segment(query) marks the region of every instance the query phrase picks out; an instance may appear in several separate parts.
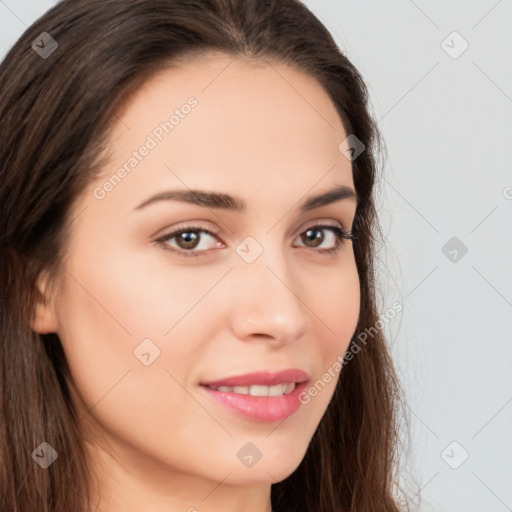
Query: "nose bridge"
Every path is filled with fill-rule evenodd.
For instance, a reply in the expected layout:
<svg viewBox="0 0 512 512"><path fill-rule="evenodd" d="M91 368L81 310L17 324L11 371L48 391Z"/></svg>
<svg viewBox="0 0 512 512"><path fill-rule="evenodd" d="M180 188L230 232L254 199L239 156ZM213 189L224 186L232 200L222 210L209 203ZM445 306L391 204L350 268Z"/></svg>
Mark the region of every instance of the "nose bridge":
<svg viewBox="0 0 512 512"><path fill-rule="evenodd" d="M306 327L307 316L304 305L296 290L298 283L286 260L286 256L280 248L267 245L253 261L244 258L244 253L242 252L233 272L232 316L235 330L240 337L245 337L251 334L267 335L283 341L295 339L302 335ZM254 244L251 248L249 240L248 245L240 244L243 249L255 250Z"/></svg>

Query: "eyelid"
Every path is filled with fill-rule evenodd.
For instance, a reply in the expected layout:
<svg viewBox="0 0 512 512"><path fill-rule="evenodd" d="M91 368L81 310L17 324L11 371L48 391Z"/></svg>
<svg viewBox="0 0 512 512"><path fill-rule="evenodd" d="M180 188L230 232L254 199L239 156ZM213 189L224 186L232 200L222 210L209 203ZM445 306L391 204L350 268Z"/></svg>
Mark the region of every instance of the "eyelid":
<svg viewBox="0 0 512 512"><path fill-rule="evenodd" d="M188 231L198 230L203 231L216 237L220 237L221 233L218 228L212 227L208 224L202 224L202 221L187 221L189 222L184 222L165 230L161 235L157 235L156 241L169 238L171 235L175 235L181 232Z"/></svg>
<svg viewBox="0 0 512 512"><path fill-rule="evenodd" d="M340 221L336 221L330 220L326 221L320 220L315 220L310 223L306 224L300 231L299 234L311 228L316 227L334 227L339 228L346 232L350 232L345 228L345 225Z"/></svg>
<svg viewBox="0 0 512 512"><path fill-rule="evenodd" d="M200 223L203 221L186 221L175 226L171 229L158 236L157 237L156 242L163 238L167 238L173 234L175 235L181 231L190 230L202 230L214 236L218 237L222 236L220 230L214 227L210 227L210 225L204 225ZM350 235L352 230L347 229L343 222L336 220L321 220L314 220L307 223L302 227L296 236L313 227L317 227L321 226L328 227L338 227Z"/></svg>

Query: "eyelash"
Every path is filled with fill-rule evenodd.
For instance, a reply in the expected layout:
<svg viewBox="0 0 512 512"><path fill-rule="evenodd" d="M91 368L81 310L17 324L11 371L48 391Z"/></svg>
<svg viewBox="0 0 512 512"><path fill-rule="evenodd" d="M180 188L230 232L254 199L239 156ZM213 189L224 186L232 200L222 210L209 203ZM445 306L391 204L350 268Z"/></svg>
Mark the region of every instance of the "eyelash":
<svg viewBox="0 0 512 512"><path fill-rule="evenodd" d="M156 240L155 242L162 244L165 249L184 257L193 257L202 256L209 251L207 250L196 251L192 250L188 251L181 249L179 250L171 247L166 243L181 234L192 231L194 232L205 233L216 238L220 235L212 231L198 226L188 226L164 235ZM318 224L307 227L300 235L310 230L318 231L327 229L332 231L336 237L336 244L333 248L327 249L320 249L316 250L312 248L312 250L322 254L331 255L338 253L341 249L343 239L355 241L355 235L341 227L336 225L324 224Z"/></svg>

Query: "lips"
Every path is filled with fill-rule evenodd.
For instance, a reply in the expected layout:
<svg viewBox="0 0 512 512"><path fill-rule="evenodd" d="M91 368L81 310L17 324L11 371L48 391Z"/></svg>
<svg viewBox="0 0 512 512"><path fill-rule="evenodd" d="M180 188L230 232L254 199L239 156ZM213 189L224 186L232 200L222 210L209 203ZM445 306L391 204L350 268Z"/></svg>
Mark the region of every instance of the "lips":
<svg viewBox="0 0 512 512"><path fill-rule="evenodd" d="M200 388L202 393L215 403L237 415L249 420L259 422L272 422L281 421L292 415L300 409L301 403L298 397L309 383L309 375L304 371L297 369L288 369L280 372L258 372L201 383Z"/></svg>
<svg viewBox="0 0 512 512"><path fill-rule="evenodd" d="M289 369L273 373L268 371L251 373L208 382L201 383L202 386L213 387L217 388L221 386L234 387L236 386L243 387L254 385L273 386L280 384L293 383L302 383L309 380L309 375L304 371L297 369Z"/></svg>

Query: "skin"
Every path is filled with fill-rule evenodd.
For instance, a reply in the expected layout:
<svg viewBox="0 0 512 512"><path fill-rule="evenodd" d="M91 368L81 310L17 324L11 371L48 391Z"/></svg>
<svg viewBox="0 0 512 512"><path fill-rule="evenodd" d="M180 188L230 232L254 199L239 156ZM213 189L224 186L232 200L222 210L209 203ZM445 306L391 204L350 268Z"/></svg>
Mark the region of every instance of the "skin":
<svg viewBox="0 0 512 512"><path fill-rule="evenodd" d="M360 305L359 281L351 240L342 240L338 254L321 254L318 250L335 246L334 232L324 229L321 246L300 236L310 227L323 222L351 229L356 209L355 199L346 199L301 214L297 205L307 197L342 184L354 189L351 163L337 148L347 135L333 104L323 89L313 78L284 64L244 60L213 54L159 73L133 95L118 116L110 137L111 161L77 199L73 211L73 230L58 279L51 284L44 273L38 283L43 299L37 304L32 327L38 333L56 332L62 342L73 378L73 398L98 486L95 502L103 512L179 512L269 512L271 484L286 479L298 466L333 395L338 376L330 381L309 403L282 422L261 423L238 416L205 396L198 383L258 371L298 368L308 372L312 384L345 352L356 328ZM144 142L149 133L193 95L199 104L102 200L93 194ZM161 201L137 210L138 205L159 191L192 188L238 195L247 202L246 212L235 212L172 201ZM155 244L156 239L181 227L198 227L219 231L215 238L203 233L198 247L190 249L177 238ZM255 261L249 264L234 250L249 235L264 249ZM133 352L147 337L160 349L160 356L146 367ZM235 455L249 441L261 451L263 457L249 469ZM166 249L166 244L177 250L205 251L201 257L185 257Z"/></svg>

